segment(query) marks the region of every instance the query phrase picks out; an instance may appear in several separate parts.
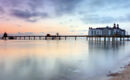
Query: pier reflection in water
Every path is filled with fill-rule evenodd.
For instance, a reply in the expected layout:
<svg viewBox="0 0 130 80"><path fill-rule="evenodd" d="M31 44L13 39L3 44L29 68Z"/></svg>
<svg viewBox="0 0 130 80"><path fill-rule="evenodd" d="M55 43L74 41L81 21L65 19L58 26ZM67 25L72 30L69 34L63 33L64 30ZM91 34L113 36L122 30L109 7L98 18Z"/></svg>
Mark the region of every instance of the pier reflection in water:
<svg viewBox="0 0 130 80"><path fill-rule="evenodd" d="M112 71L116 69L124 63L124 61L127 61L127 56L128 58L130 54L129 51L130 43L128 42L117 42L119 41L113 42L98 42L82 40L73 41L75 40L68 41L62 40L60 41L0 41L0 80L96 80L101 80L102 76L104 76L110 72L108 71Z"/></svg>

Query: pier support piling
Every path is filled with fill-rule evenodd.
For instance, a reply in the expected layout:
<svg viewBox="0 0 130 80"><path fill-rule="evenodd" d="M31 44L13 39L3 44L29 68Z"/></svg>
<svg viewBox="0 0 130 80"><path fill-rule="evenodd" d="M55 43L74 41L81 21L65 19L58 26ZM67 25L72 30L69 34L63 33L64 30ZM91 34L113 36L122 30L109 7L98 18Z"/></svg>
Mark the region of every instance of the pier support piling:
<svg viewBox="0 0 130 80"><path fill-rule="evenodd" d="M75 40L77 40L77 37L75 35Z"/></svg>

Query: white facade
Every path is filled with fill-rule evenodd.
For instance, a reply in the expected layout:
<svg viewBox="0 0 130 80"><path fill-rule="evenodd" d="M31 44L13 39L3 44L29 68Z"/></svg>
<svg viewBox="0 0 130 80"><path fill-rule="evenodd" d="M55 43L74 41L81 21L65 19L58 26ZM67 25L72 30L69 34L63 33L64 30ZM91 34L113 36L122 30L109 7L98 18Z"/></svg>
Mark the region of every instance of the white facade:
<svg viewBox="0 0 130 80"><path fill-rule="evenodd" d="M121 36L125 36L126 31L122 29L120 29L118 24L117 23L117 27L115 23L113 27L107 27L109 26L102 28L89 28L89 30L88 35L91 36L115 36L116 35Z"/></svg>

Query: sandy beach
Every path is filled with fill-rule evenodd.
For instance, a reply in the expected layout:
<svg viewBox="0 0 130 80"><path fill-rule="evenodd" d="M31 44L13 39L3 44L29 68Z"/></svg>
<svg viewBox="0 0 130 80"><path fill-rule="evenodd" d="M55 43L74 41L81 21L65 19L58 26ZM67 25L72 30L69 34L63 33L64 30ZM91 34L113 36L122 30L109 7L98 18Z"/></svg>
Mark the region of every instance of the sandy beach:
<svg viewBox="0 0 130 80"><path fill-rule="evenodd" d="M128 64L128 65L124 67L124 70L118 73L114 73L107 75L111 77L109 80L130 80L130 64Z"/></svg>

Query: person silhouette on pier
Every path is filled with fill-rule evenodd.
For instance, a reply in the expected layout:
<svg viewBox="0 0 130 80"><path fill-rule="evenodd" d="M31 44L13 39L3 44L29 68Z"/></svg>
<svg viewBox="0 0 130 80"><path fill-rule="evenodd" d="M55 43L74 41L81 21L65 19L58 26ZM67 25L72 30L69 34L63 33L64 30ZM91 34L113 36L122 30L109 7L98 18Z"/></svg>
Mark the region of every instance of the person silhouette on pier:
<svg viewBox="0 0 130 80"><path fill-rule="evenodd" d="M8 36L9 35L5 32L3 35L2 39L6 40Z"/></svg>

